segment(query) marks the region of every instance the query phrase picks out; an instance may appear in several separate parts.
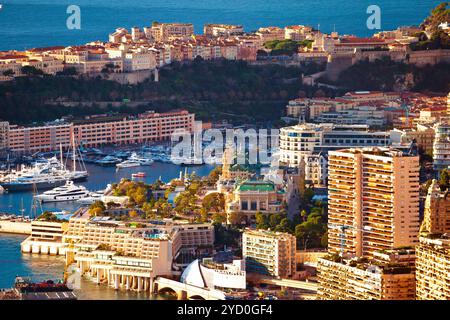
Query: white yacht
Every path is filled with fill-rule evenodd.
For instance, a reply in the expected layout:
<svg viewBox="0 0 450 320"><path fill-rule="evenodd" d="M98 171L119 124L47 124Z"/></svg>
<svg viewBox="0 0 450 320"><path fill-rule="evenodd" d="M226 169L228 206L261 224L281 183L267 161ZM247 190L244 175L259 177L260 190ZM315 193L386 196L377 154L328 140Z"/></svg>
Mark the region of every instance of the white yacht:
<svg viewBox="0 0 450 320"><path fill-rule="evenodd" d="M103 159L96 161L96 164L103 166L113 166L117 164L121 161L121 159L110 155L106 156Z"/></svg>
<svg viewBox="0 0 450 320"><path fill-rule="evenodd" d="M128 168L142 166L147 166L153 164L154 161L152 159L139 156L137 153L133 153L129 158L129 159L117 164L116 167L119 168Z"/></svg>
<svg viewBox="0 0 450 320"><path fill-rule="evenodd" d="M70 180L64 185L45 192L35 197L42 202L56 202L73 201L89 196L90 192L83 186L77 186Z"/></svg>
<svg viewBox="0 0 450 320"><path fill-rule="evenodd" d="M76 202L81 204L88 205L89 205L96 202L97 201L101 201L104 194L96 192L91 192L86 197L76 200Z"/></svg>

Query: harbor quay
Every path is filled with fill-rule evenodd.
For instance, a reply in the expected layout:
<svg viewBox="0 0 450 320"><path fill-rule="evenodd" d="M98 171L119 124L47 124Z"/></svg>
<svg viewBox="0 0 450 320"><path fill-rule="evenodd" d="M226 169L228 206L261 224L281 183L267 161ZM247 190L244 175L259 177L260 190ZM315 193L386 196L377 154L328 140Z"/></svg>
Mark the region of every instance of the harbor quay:
<svg viewBox="0 0 450 320"><path fill-rule="evenodd" d="M31 221L23 219L19 217L11 216L8 215L0 218L0 233L17 234L30 235L31 233Z"/></svg>

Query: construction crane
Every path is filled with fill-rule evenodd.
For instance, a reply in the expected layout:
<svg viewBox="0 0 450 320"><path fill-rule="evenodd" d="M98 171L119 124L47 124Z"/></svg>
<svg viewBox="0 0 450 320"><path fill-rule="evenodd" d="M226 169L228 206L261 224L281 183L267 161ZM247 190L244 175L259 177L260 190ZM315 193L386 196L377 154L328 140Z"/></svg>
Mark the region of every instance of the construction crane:
<svg viewBox="0 0 450 320"><path fill-rule="evenodd" d="M340 256L343 257L344 255L345 241L345 231L349 229L355 231L367 232L371 232L372 228L366 226L362 228L364 229L356 228L357 227L342 224L342 225L333 224L329 223L328 228L336 229L340 230L340 235L339 233L340 239Z"/></svg>

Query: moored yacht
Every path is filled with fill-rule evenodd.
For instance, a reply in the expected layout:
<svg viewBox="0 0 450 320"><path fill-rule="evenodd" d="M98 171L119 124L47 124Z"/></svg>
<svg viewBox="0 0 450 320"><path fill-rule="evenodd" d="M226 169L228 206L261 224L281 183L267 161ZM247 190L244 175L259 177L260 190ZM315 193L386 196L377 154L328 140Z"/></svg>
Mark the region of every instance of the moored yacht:
<svg viewBox="0 0 450 320"><path fill-rule="evenodd" d="M42 202L56 202L73 201L89 196L90 192L83 186L77 186L70 180L64 185L45 192L42 194L36 196L36 198Z"/></svg>
<svg viewBox="0 0 450 320"><path fill-rule="evenodd" d="M117 164L116 167L119 168L128 168L132 167L145 166L153 164L154 161L152 159L139 156L137 153L133 153L130 157L129 159Z"/></svg>
<svg viewBox="0 0 450 320"><path fill-rule="evenodd" d="M107 156L101 159L96 161L95 163L102 166L113 166L121 162L121 159L110 155Z"/></svg>

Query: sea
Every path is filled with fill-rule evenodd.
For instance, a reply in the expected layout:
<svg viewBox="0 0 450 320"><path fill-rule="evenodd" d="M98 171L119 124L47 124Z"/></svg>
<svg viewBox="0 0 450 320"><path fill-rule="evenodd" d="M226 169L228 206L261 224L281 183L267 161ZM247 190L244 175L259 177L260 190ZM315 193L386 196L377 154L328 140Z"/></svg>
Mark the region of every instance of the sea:
<svg viewBox="0 0 450 320"><path fill-rule="evenodd" d="M64 268L64 258L60 257L21 253L20 244L27 237L22 235L0 234L0 289L12 287L16 276L22 276L29 277L35 281L52 280L62 279ZM116 167L102 167L91 164L85 164L89 174L88 181L76 184L85 186L92 191L104 189L107 184L118 182L123 178L131 178L131 174L137 172L146 172L146 178L138 179L147 183L152 183L159 179L168 183L171 179L179 177L180 172L189 174L194 173L200 176L206 176L214 167L208 165L184 167L168 163L154 162L151 166L146 166L116 170ZM121 291L116 291L103 285L99 286L87 280L82 280L80 290L76 291L79 300L113 300L118 299L122 300L133 299L168 299L169 297L159 295L155 296L147 293L140 293ZM26 216L32 216L33 195L31 191L16 193L0 194L0 212L20 215L22 207ZM66 202L55 204L43 204L42 208L38 207L39 212L47 210L54 211L66 210L72 212L81 207L74 202Z"/></svg>
<svg viewBox="0 0 450 320"><path fill-rule="evenodd" d="M204 23L219 23L242 24L246 31L253 31L263 26L283 26L295 24L311 25L325 32L337 31L342 34L352 34L360 36L369 36L378 30L369 30L366 23L369 16L367 10L370 5L378 5L381 13L381 30L394 30L397 26L419 24L441 0L351 0L213 0L38 0L0 0L2 7L0 11L0 50L21 49L59 45L76 45L98 40L107 41L108 35L118 27L139 27L150 26L153 21L164 22L189 22L194 24L196 33L202 33ZM73 11L67 10L70 5L77 5L80 10L80 29L68 29L67 22Z"/></svg>

